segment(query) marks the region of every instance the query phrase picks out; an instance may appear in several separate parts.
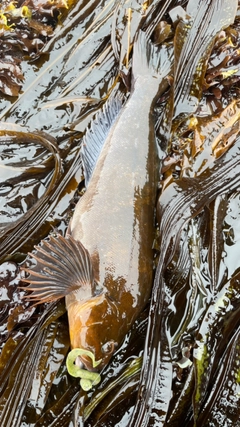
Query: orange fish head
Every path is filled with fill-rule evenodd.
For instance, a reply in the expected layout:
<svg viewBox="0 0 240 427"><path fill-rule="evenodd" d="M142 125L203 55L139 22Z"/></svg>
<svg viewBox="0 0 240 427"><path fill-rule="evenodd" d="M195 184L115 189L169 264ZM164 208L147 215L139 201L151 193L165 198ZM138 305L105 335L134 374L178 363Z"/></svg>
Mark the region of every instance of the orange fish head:
<svg viewBox="0 0 240 427"><path fill-rule="evenodd" d="M92 352L95 358L96 362L101 361L95 369L92 360L87 356L81 356L81 360L85 366L90 371L101 370L110 360L119 343L119 332L121 328L117 305L109 298L107 294L103 293L103 294L90 298L86 301L76 301L70 304L67 309L68 313L70 337L71 345L72 349L78 348Z"/></svg>

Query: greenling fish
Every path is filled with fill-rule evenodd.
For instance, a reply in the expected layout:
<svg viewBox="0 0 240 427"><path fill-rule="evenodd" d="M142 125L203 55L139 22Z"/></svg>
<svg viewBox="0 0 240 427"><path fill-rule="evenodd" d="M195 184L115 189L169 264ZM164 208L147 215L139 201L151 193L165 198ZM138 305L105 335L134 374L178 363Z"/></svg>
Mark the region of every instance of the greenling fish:
<svg viewBox="0 0 240 427"><path fill-rule="evenodd" d="M86 370L91 371L98 371L106 365L148 300L152 285L153 259L152 247L154 236L154 213L156 198L159 163L155 138L153 109L157 99L167 88L172 62L172 51L167 46L157 47L152 44L144 32L140 31L133 47L132 74L132 88L130 96L124 106L119 97L114 97L106 103L103 109L96 117L87 132L83 143L82 154L87 190L77 205L65 238L59 235L41 243L31 255L37 262L32 270L27 270L30 276L25 280L31 284L26 288L33 293L28 297L35 302L46 302L65 297L68 316L71 346L74 351L74 359L79 356ZM71 359L67 365L73 364ZM99 382L98 376L95 383Z"/></svg>

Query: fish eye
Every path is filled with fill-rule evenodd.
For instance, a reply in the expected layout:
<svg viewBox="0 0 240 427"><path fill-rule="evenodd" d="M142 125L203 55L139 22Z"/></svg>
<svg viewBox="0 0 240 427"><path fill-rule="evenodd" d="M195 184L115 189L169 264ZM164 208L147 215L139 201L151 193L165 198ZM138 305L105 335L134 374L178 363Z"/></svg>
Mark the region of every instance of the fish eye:
<svg viewBox="0 0 240 427"><path fill-rule="evenodd" d="M98 295L102 294L103 290L103 287L102 286L98 281L94 280L93 290L94 294L94 296L98 296Z"/></svg>
<svg viewBox="0 0 240 427"><path fill-rule="evenodd" d="M113 352L115 348L115 344L113 340L106 342L102 347L101 349L104 354L108 354L113 353Z"/></svg>

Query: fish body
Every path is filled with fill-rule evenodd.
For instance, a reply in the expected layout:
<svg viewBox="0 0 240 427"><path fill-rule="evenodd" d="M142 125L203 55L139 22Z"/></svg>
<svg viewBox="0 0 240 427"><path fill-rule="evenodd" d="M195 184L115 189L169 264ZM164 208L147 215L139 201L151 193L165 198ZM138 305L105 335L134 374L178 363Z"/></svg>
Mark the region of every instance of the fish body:
<svg viewBox="0 0 240 427"><path fill-rule="evenodd" d="M107 364L116 348L121 342L139 313L144 307L150 295L152 284L153 260L152 246L154 237L154 212L156 199L159 164L155 137L153 109L157 98L168 86L167 77L170 71L171 62L166 51L159 52L146 38L145 34L141 32L134 46L131 95L126 103L116 115L114 122L104 136L105 123L109 118L112 106L110 102L94 124L92 130L96 130L95 135L89 133L84 142L85 158L91 157L93 139L96 148L96 139L104 139L104 143L94 165L86 166L86 174L89 178L86 192L77 205L64 242L64 237L50 238L49 242L42 245L34 256L37 262L36 268L30 272L28 289L33 290L32 299L48 301L65 296L68 315L71 347L84 349L93 353L100 369ZM83 362L89 370L93 369L91 359L82 357Z"/></svg>
<svg viewBox="0 0 240 427"><path fill-rule="evenodd" d="M114 127L107 138L86 192L77 205L68 233L76 240L80 241L89 252L93 264L94 276L102 291L98 297L94 296L96 304L91 308L91 314L84 319L86 337L83 337L83 317L81 313L81 338L77 334L75 325L70 326L72 347L91 348L96 354L96 336L100 347L109 342L119 344L138 314L145 305L149 297L152 284L153 256L152 249L154 234L154 210L156 198L158 162L154 133L153 110L153 102L158 90L156 83L146 85L141 79L136 86L132 95L118 118ZM71 312L79 305L76 297L66 296L66 304L69 316L69 322L77 316L71 316ZM89 330L95 328L93 343L89 342ZM99 350L97 358L104 358ZM107 330L111 324L111 332ZM92 322L96 317L99 321ZM100 340L100 335L106 335Z"/></svg>

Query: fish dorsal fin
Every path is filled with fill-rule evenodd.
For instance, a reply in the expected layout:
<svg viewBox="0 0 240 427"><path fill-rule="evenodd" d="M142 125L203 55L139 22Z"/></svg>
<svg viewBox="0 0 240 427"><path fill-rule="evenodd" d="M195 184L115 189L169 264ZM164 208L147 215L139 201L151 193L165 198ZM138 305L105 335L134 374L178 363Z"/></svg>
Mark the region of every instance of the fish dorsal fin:
<svg viewBox="0 0 240 427"><path fill-rule="evenodd" d="M84 137L81 151L85 178L85 182L86 186L87 186L91 178L94 169L103 146L108 134L122 107L123 102L120 96L114 96L105 103L101 111L97 113L95 118L92 121L89 128L88 128Z"/></svg>
<svg viewBox="0 0 240 427"><path fill-rule="evenodd" d="M37 262L33 269L23 268L23 270L31 275L23 280L27 282L31 285L22 288L33 292L25 298L38 304L39 303L57 300L73 292L77 292L82 294L84 299L93 296L94 276L91 259L89 253L81 243L69 235L67 239L58 234L57 237L50 237L49 241L42 241L40 245L35 246L36 253L30 255Z"/></svg>

